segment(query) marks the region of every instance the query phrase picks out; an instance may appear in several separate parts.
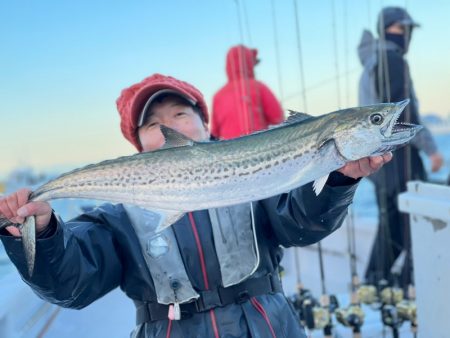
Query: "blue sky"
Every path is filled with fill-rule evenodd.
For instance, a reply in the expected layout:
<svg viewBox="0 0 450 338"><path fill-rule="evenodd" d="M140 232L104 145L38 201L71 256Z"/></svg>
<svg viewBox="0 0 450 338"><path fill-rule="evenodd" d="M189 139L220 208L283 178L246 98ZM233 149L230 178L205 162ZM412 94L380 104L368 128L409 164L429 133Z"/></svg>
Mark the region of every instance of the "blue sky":
<svg viewBox="0 0 450 338"><path fill-rule="evenodd" d="M4 1L0 2L0 65L1 132L0 141L0 177L19 165L29 165L39 170L59 166L73 167L135 152L121 136L115 102L122 89L155 72L172 75L192 83L203 92L209 105L214 92L226 81L224 66L225 54L230 46L241 43L257 48L262 61L256 70L257 77L272 88L286 109L306 110L301 94L300 72L293 1L281 0L257 0L101 1ZM343 107L356 105L357 82L361 69L356 54L356 47L364 27L373 30L381 6L394 5L406 6L411 14L422 26L414 35L408 58L423 113L435 112L443 116L450 115L450 46L448 42L450 2L443 0L419 1L297 0L308 113L318 115ZM273 18L277 21L278 49L281 67L277 68ZM338 83L335 79L338 70L343 75Z"/></svg>

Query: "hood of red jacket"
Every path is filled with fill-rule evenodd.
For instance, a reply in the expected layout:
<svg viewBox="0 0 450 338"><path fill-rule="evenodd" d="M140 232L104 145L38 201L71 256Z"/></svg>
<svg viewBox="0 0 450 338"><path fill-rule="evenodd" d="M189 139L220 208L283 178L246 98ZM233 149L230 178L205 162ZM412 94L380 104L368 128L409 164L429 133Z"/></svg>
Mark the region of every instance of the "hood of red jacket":
<svg viewBox="0 0 450 338"><path fill-rule="evenodd" d="M254 78L254 66L258 63L257 54L258 53L257 49L251 49L242 45L238 45L233 47L228 51L226 61L226 72L229 80L235 80L241 78Z"/></svg>

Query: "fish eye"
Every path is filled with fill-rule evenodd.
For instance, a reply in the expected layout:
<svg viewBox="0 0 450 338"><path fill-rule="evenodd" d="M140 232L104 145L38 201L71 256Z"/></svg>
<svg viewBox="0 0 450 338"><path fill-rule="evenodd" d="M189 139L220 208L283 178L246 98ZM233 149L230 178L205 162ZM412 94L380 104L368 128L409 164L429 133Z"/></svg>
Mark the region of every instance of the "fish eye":
<svg viewBox="0 0 450 338"><path fill-rule="evenodd" d="M370 116L370 120L373 124L378 125L382 124L382 123L384 119L382 115L378 113L377 113L375 114L374 114Z"/></svg>

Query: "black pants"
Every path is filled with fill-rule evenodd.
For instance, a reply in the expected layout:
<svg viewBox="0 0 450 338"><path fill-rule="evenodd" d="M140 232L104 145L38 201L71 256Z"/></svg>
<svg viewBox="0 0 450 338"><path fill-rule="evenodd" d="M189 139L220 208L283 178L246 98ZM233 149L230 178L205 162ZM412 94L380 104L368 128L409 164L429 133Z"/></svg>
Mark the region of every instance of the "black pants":
<svg viewBox="0 0 450 338"><path fill-rule="evenodd" d="M378 282L383 279L387 281L390 285L396 285L406 290L409 284L413 282L413 268L411 252L411 243L409 217L407 214L401 213L398 209L397 195L387 195L377 188L377 200L379 208L379 225L376 237L367 268L365 276L367 282L374 285L378 285ZM407 253L402 267L400 275L396 276L391 273L392 266L403 250Z"/></svg>
<svg viewBox="0 0 450 338"><path fill-rule="evenodd" d="M421 159L418 150L410 146L406 146L395 151L393 159L370 178L375 184L377 202L379 211L379 224L377 234L365 274L366 282L377 285L380 280L384 279L391 285L397 285L406 291L409 284L413 283L413 262L411 248L411 239L409 215L405 213L401 213L398 208L398 194L403 191L406 191L406 185L409 180L417 180L426 181L427 176ZM402 266L400 274L396 276L391 273L391 268L403 250L405 251L406 257Z"/></svg>

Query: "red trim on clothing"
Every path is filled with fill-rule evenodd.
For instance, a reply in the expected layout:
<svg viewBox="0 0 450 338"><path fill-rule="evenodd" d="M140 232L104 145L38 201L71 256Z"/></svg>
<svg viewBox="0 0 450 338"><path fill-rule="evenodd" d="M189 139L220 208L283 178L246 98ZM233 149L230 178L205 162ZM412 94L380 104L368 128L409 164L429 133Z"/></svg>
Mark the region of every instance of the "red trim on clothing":
<svg viewBox="0 0 450 338"><path fill-rule="evenodd" d="M166 336L166 338L169 338L171 334L172 320L169 320L167 331Z"/></svg>
<svg viewBox="0 0 450 338"><path fill-rule="evenodd" d="M198 251L203 277L205 288L207 290L209 290L209 285L206 267L203 250L201 244L196 225L192 212L191 211L188 215L191 225L192 229L195 239ZM218 328L217 325L214 310L212 309L211 308L210 313L211 321L215 337L215 338L219 338Z"/></svg>
<svg viewBox="0 0 450 338"><path fill-rule="evenodd" d="M215 338L219 338L219 334L217 325L216 320L215 313L213 309L210 310L210 315L212 324L215 337Z"/></svg>
<svg viewBox="0 0 450 338"><path fill-rule="evenodd" d="M273 337L276 338L276 335L273 328L269 318L265 310L261 304L259 303L255 297L252 297L251 300L250 300L252 304L256 309L262 316L265 320L270 330Z"/></svg>
<svg viewBox="0 0 450 338"><path fill-rule="evenodd" d="M195 239L198 251L203 276L204 284L206 290L209 290L209 286L204 258L204 256L203 252L198 233L195 221L191 212L188 214Z"/></svg>

